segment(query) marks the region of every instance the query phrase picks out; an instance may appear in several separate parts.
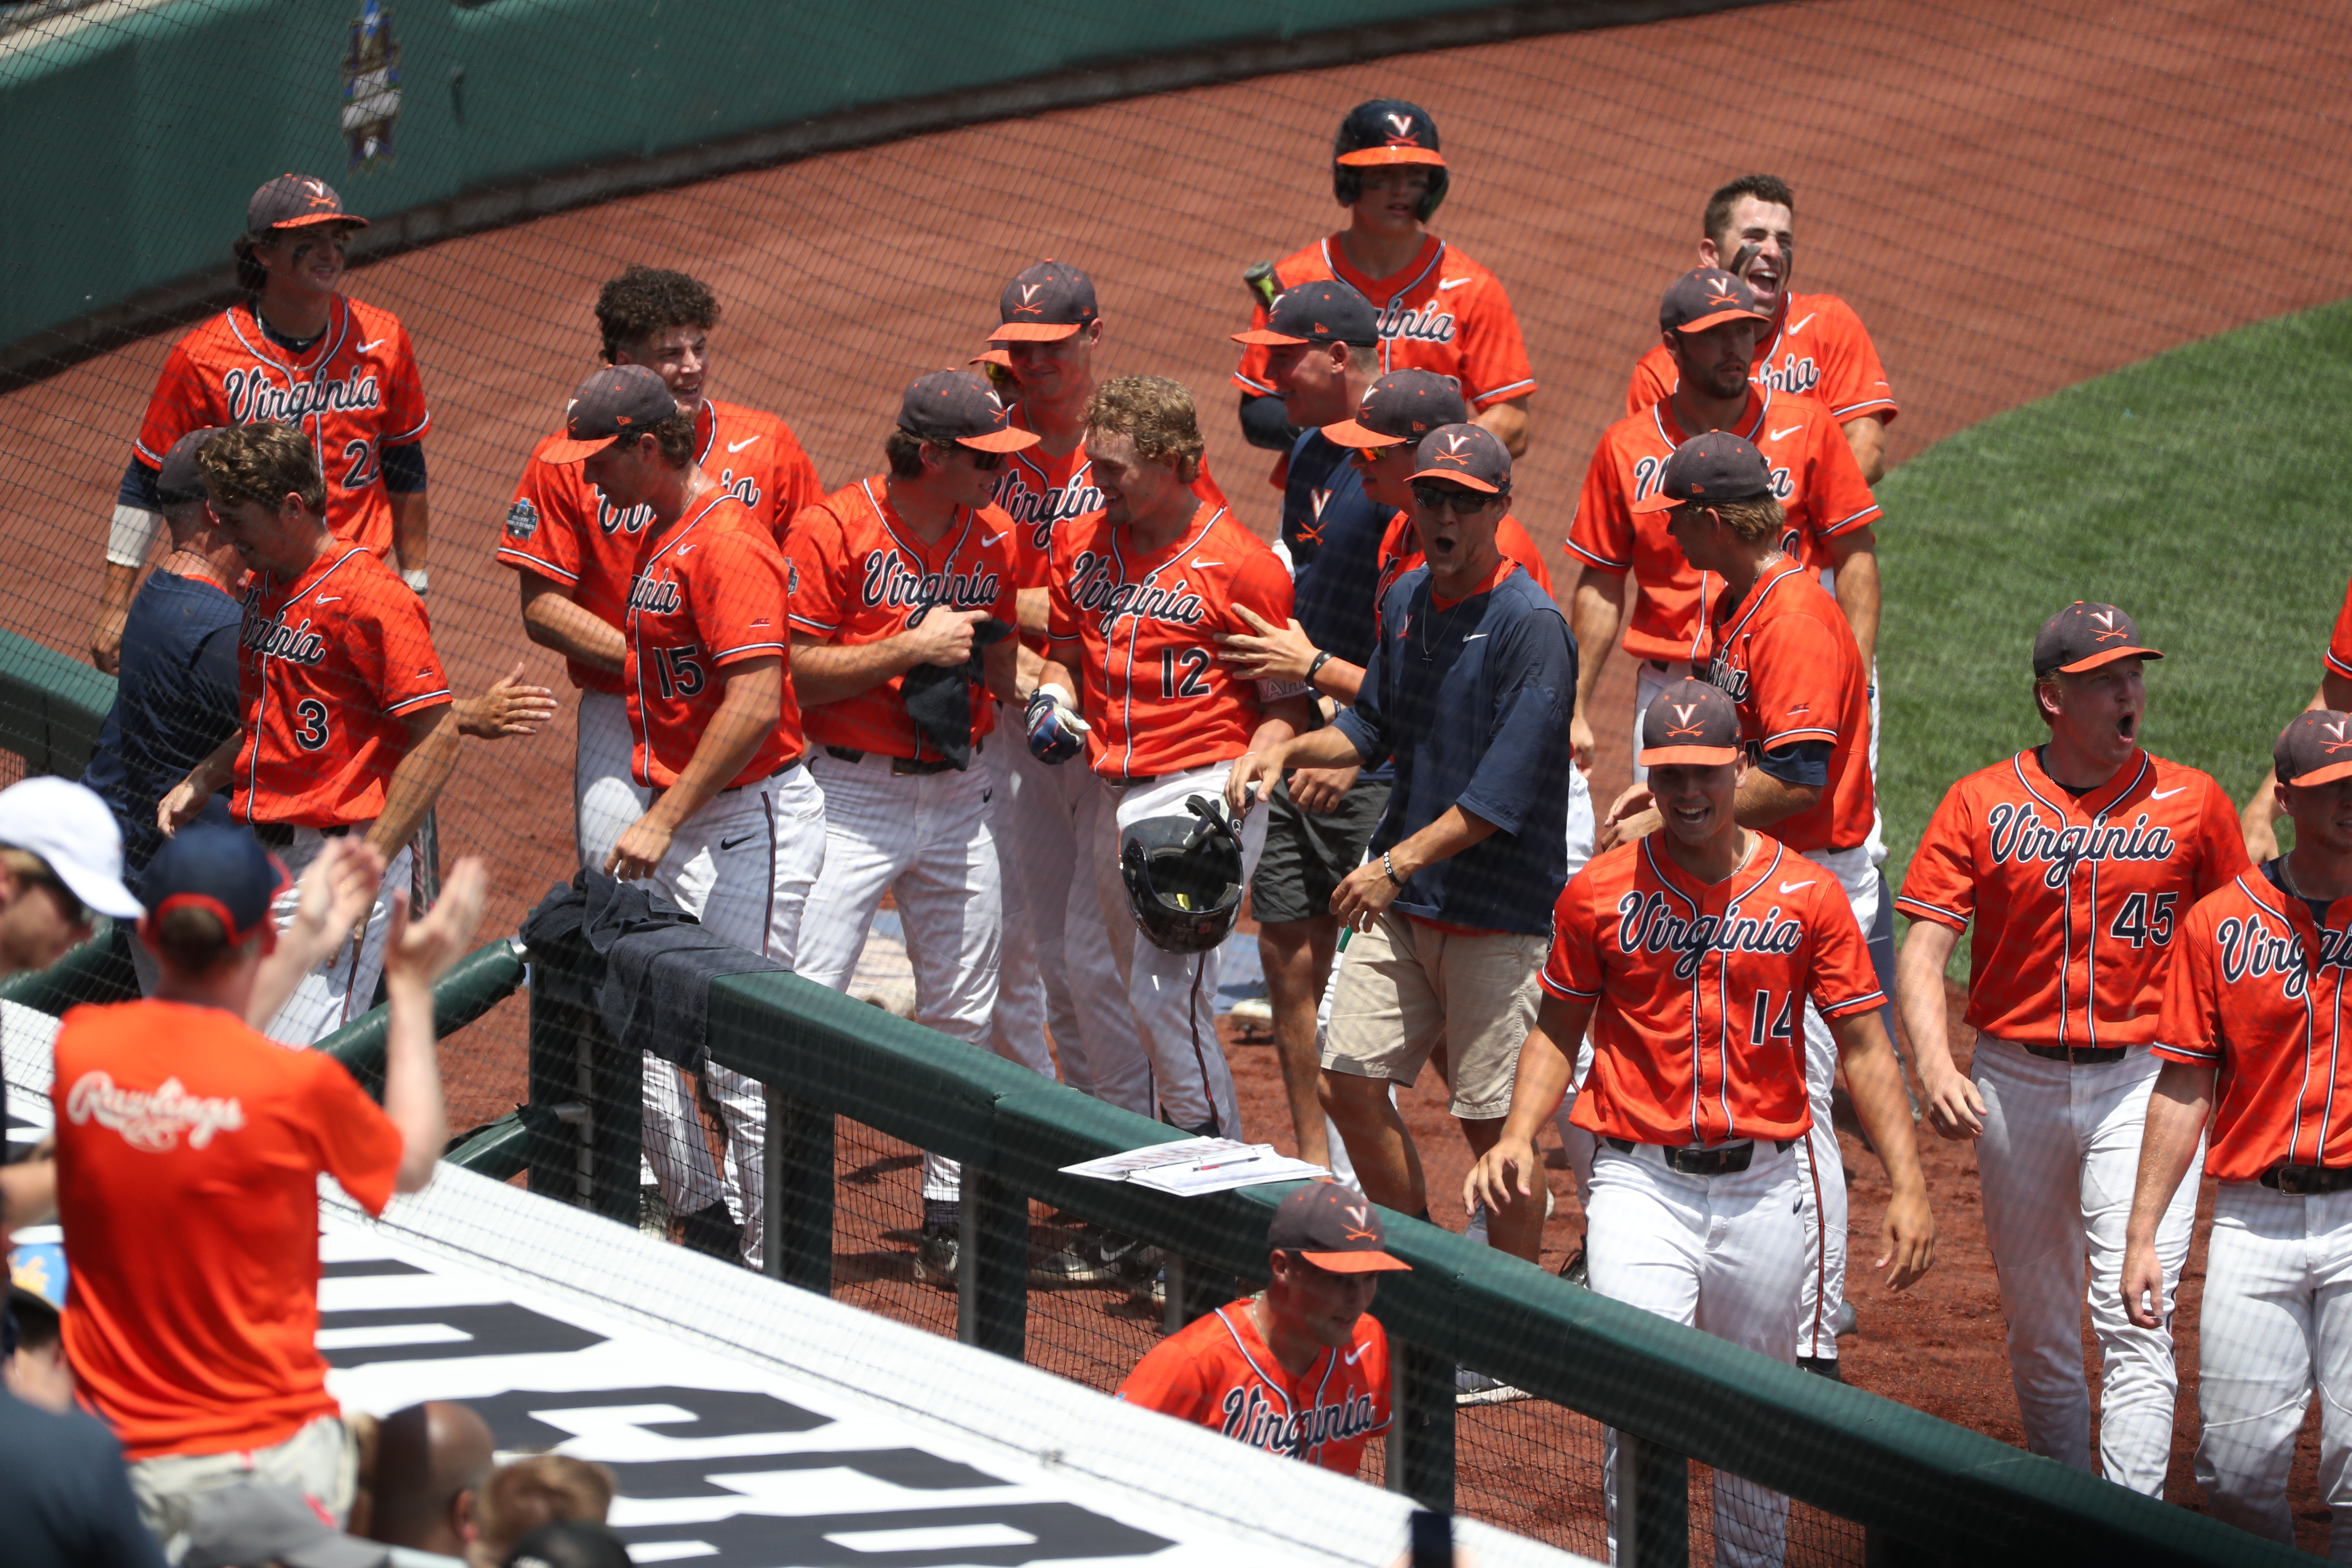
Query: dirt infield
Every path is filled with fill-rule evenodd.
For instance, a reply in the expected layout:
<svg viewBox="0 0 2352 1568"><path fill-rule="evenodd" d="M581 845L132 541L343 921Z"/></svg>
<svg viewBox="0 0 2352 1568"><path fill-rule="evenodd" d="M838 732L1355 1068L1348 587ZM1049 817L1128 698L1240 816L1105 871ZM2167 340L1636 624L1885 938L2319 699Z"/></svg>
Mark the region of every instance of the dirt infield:
<svg viewBox="0 0 2352 1568"><path fill-rule="evenodd" d="M2302 106L2343 79L2352 60L2352 16L2335 8L2179 1L2087 18L2021 1L1837 0L1395 58L987 125L712 181L442 244L359 270L351 291L398 312L415 338L431 397L436 637L460 688L478 689L516 664L561 687L561 662L521 639L510 578L488 558L520 462L593 359L589 306L598 283L629 261L685 267L710 281L724 302L715 392L784 414L834 485L878 468L878 446L906 380L976 351L1003 278L1044 254L1077 261L1096 278L1108 320L1108 369L1177 374L1202 397L1213 458L1245 522L1270 535L1277 501L1233 421L1229 332L1244 323L1240 269L1319 236L1334 220L1322 158L1339 113L1374 93L1417 99L1439 119L1456 182L1437 227L1502 276L1516 300L1541 384L1517 510L1556 558L1593 439L1615 414L1663 282L1690 262L1700 203L1721 179L1762 167L1786 175L1800 195L1799 288L1843 294L1872 327L1905 410L1889 435L1895 460L1992 414L2184 341L2337 297L2352 287L2338 235L2352 147L2308 133ZM0 476L14 519L0 545L0 624L79 652L94 609L100 542L129 442L170 340L158 336L0 398ZM1858 1290L1864 1328L1846 1353L1854 1381L2010 1440L2018 1439L1969 1152L1938 1145L1929 1165L1947 1242L1937 1276L1906 1301ZM446 852L488 855L505 923L570 870L569 718L535 742L469 747L441 815ZM520 1000L451 1041L453 1121L462 1127L503 1112L522 1094ZM1628 667L1616 658L1602 686L1597 794L1604 802L1624 780ZM1412 1096L1443 1217L1459 1225L1457 1149L1425 1090ZM1237 1048L1256 1137L1281 1130L1270 1050ZM1873 1161L1857 1159L1856 1234L1874 1226ZM1549 1239L1573 1237L1570 1204Z"/></svg>

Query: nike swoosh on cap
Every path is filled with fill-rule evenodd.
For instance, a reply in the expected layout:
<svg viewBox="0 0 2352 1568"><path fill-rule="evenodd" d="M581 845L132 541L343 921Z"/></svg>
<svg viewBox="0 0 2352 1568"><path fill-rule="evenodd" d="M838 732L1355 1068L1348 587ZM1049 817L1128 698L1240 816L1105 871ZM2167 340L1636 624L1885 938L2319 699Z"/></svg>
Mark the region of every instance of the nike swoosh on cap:
<svg viewBox="0 0 2352 1568"><path fill-rule="evenodd" d="M1788 896L1798 890L1813 885L1819 879L1809 879L1802 881L1794 882L1783 881L1779 884L1779 892L1783 896Z"/></svg>
<svg viewBox="0 0 2352 1568"><path fill-rule="evenodd" d="M1767 437L1768 441L1777 441L1805 427L1801 424L1769 432Z"/></svg>
<svg viewBox="0 0 2352 1568"><path fill-rule="evenodd" d="M2180 785L2168 790L2159 791L2152 791L2149 798L2153 801L2160 801L2180 793L2189 786Z"/></svg>
<svg viewBox="0 0 2352 1568"><path fill-rule="evenodd" d="M761 438L756 435L742 440L728 443L727 449L730 454L738 452Z"/></svg>

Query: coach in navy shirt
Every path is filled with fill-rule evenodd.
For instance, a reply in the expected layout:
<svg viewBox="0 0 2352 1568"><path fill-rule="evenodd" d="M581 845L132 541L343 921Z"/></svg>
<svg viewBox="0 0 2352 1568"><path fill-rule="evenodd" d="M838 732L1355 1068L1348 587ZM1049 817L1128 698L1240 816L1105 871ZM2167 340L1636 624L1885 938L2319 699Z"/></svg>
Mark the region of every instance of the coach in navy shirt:
<svg viewBox="0 0 2352 1568"><path fill-rule="evenodd" d="M1330 726L1235 764L1232 794L1285 769L1393 759L1396 781L1388 810L1370 841L1371 859L1339 883L1330 909L1355 931L1337 982L1320 1079L1321 1100L1340 1131L1361 1189L1375 1201L1410 1215L1426 1211L1420 1156L1389 1097L1390 1083L1411 1084L1440 1039L1447 1043L1452 1108L1475 1157L1495 1143L1508 1110L1519 1046L1532 1023L1552 908L1563 886L1570 762L1567 730L1578 671L1574 640L1551 597L1496 547L1496 528L1509 508L1511 458L1498 439L1466 422L1438 427L1420 442L1412 479L1415 519L1428 563L1396 582L1381 604L1381 632L1355 703ZM1539 1255L1542 1205L1525 1197L1490 1217L1491 1244L1531 1260Z"/></svg>
<svg viewBox="0 0 2352 1568"><path fill-rule="evenodd" d="M196 452L218 430L206 428L183 437L166 455L155 485L173 546L130 605L121 647L118 693L81 781L106 801L121 829L126 872L134 881L163 841L156 817L158 802L239 727L236 660L243 562L210 512L195 463ZM216 797L211 812L226 821L225 797ZM140 944L132 943L134 957L145 957Z"/></svg>

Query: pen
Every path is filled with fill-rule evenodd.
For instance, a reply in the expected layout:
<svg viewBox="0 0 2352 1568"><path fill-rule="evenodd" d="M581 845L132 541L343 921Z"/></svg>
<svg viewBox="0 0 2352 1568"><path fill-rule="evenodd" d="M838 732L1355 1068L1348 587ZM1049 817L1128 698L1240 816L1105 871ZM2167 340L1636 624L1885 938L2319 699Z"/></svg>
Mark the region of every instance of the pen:
<svg viewBox="0 0 2352 1568"><path fill-rule="evenodd" d="M1197 1166L1197 1172L1203 1173L1222 1169L1230 1166L1259 1162L1266 1157L1262 1154L1253 1154L1248 1156Z"/></svg>

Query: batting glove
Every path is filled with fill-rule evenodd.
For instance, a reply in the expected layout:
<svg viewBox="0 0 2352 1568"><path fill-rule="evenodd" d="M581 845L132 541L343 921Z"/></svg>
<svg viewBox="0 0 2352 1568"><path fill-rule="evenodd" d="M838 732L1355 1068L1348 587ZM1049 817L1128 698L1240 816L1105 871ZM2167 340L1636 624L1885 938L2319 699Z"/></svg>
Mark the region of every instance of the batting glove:
<svg viewBox="0 0 2352 1568"><path fill-rule="evenodd" d="M1047 764L1058 764L1082 753L1090 726L1073 710L1069 694L1058 686L1040 686L1030 698L1025 711L1027 743L1033 756Z"/></svg>

